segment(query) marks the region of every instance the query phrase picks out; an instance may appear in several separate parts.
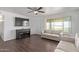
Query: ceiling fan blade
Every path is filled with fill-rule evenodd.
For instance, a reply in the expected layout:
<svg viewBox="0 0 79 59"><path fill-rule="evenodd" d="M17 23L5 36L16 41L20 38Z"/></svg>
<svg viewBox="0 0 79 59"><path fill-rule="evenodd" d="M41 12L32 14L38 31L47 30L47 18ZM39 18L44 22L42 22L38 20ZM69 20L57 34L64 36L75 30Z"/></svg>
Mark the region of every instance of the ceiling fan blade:
<svg viewBox="0 0 79 59"><path fill-rule="evenodd" d="M35 10L31 7L27 7L28 9L33 10Z"/></svg>
<svg viewBox="0 0 79 59"><path fill-rule="evenodd" d="M37 10L37 11L42 9L42 7L39 7Z"/></svg>
<svg viewBox="0 0 79 59"><path fill-rule="evenodd" d="M27 12L27 14L32 12L34 11L29 11L31 12Z"/></svg>
<svg viewBox="0 0 79 59"><path fill-rule="evenodd" d="M37 12L46 13L43 11L39 11Z"/></svg>

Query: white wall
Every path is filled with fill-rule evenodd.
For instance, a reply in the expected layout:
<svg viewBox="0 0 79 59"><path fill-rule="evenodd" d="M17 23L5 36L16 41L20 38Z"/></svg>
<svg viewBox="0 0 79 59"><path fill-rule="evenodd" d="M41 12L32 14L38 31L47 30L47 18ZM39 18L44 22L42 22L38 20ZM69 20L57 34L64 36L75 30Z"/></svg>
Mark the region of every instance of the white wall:
<svg viewBox="0 0 79 59"><path fill-rule="evenodd" d="M16 34L15 30L19 28L19 29L24 28L29 28L27 27L16 27L14 26L15 18L16 17L28 18L25 16L21 15L9 12L1 11L0 10L1 13L4 17L4 36L3 40L5 41L9 40L14 39L16 38Z"/></svg>
<svg viewBox="0 0 79 59"><path fill-rule="evenodd" d="M31 17L30 18L30 22L31 34L41 34L41 32L44 28L43 29L44 25L44 22L43 24L45 17L46 16L33 16Z"/></svg>
<svg viewBox="0 0 79 59"><path fill-rule="evenodd" d="M67 16L71 16L72 26L72 30L71 30L74 35L77 31L79 34L79 11L72 11L74 12L69 12L57 14L46 16L46 19L55 18L63 17Z"/></svg>

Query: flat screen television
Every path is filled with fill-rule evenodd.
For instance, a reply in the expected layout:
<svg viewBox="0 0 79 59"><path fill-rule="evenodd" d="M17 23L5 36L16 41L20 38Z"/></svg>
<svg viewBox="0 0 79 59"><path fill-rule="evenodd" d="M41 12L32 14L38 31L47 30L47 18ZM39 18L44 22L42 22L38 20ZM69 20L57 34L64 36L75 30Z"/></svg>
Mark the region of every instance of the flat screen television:
<svg viewBox="0 0 79 59"><path fill-rule="evenodd" d="M26 21L30 22L29 21L29 19L17 17L15 17L15 26L23 26L23 22Z"/></svg>

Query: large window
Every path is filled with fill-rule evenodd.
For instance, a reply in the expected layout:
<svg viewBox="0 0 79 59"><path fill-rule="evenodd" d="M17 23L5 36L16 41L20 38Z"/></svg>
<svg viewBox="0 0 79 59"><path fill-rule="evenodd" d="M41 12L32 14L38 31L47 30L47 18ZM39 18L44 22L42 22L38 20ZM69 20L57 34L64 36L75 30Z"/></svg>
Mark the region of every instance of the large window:
<svg viewBox="0 0 79 59"><path fill-rule="evenodd" d="M70 16L68 17L58 18L52 19L48 19L46 23L46 29L51 30L60 30L65 32L69 32L71 27L71 17Z"/></svg>

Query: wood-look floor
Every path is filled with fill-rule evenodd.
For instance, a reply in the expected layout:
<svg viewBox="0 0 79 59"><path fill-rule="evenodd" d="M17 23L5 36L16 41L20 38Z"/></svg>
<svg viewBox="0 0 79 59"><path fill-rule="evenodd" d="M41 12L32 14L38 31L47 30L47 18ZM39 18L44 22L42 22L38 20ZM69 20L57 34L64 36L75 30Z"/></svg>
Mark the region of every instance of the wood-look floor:
<svg viewBox="0 0 79 59"><path fill-rule="evenodd" d="M4 42L1 38L0 41L0 52L53 52L58 44L58 42L51 40L45 39L40 37L40 35L33 35L31 36L30 37L30 38L21 39L15 40L11 40Z"/></svg>

